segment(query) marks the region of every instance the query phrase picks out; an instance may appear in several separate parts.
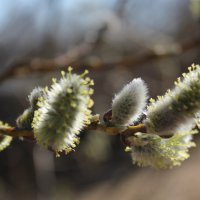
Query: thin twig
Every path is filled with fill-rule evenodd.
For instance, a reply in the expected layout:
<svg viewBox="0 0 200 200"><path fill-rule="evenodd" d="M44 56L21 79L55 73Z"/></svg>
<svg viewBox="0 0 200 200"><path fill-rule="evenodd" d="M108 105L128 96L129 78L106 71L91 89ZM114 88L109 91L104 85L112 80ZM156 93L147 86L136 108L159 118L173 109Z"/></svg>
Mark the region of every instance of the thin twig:
<svg viewBox="0 0 200 200"><path fill-rule="evenodd" d="M125 136L127 137L132 136L136 133L138 132L147 133L147 130L144 124L141 124L133 126L122 127L106 126L106 125L94 122L95 123L92 123L83 130L83 132L86 131L99 131L104 132L110 135L116 135L120 134ZM1 127L0 130L0 132L1 134L11 136L15 138L19 138L22 137L26 139L30 139L35 140L34 138L34 134L33 130L29 130L19 129L14 127L10 128L5 128ZM168 137L172 135L166 135L163 137Z"/></svg>
<svg viewBox="0 0 200 200"><path fill-rule="evenodd" d="M5 135L11 136L15 138L22 138L30 140L34 140L34 135L32 130L22 130L15 127L7 128L0 127L0 134Z"/></svg>
<svg viewBox="0 0 200 200"><path fill-rule="evenodd" d="M93 122L87 127L82 131L91 131L91 130L95 131L99 131L104 132L110 135L112 135L123 134L128 136L133 135L137 132L143 132L147 129L143 128L146 127L142 124L135 126L131 126L127 127L125 131L122 132L120 127L107 127L106 125L95 122ZM24 137L22 138L31 140L29 139L35 140L34 138L34 134L33 130L27 130L19 129L14 127L10 128L6 128L2 127L1 126L0 131L1 134L11 136L15 138L19 138Z"/></svg>

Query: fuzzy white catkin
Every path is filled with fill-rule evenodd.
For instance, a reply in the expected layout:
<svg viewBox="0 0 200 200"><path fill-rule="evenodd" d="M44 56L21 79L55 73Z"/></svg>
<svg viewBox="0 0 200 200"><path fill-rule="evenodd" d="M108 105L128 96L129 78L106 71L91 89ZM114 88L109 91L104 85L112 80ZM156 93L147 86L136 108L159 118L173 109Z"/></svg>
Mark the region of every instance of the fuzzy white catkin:
<svg viewBox="0 0 200 200"><path fill-rule="evenodd" d="M33 89L33 90L28 97L31 107L31 108L35 109L39 106L37 106L38 99L44 96L45 94L45 93L44 89L40 87L37 87Z"/></svg>
<svg viewBox="0 0 200 200"><path fill-rule="evenodd" d="M85 73L80 75L72 74L70 67L68 75L66 75L62 71L62 78L57 82L54 78L53 83L50 89L46 90L46 96L39 99L39 104L38 102L39 109L35 111L33 120L32 124L35 138L40 145L51 148L59 155L59 152L66 151L64 152L68 153L73 150L79 142L78 134L89 122L91 115L91 111L92 101L90 97L93 91L90 87L93 83L89 78L84 78Z"/></svg>
<svg viewBox="0 0 200 200"><path fill-rule="evenodd" d="M36 88L35 87L28 97L29 103L30 103L30 107L28 108L17 118L16 123L18 128L23 129L32 129L32 126L31 126L34 115L35 110L39 109L37 104L40 98L44 97L45 95L45 90L43 88L39 87Z"/></svg>
<svg viewBox="0 0 200 200"><path fill-rule="evenodd" d="M131 148L131 155L133 162L140 166L149 166L160 169L166 168L164 169L171 168L181 165L182 161L183 161L188 158L189 158L189 150L191 147L195 147L195 143L190 141L192 140L191 139L192 135L197 133L197 131L195 130L192 130L184 132L182 131L176 134L169 138L163 138L155 134L140 133L136 133L132 138L129 138L129 141L133 143L132 147Z"/></svg>
<svg viewBox="0 0 200 200"><path fill-rule="evenodd" d="M179 78L175 83L175 87L172 91L168 91L163 97L158 97L158 100L156 101L153 100L147 110L147 118L144 122L146 126L149 133L156 133L160 135L170 134L169 133L173 134L181 130L191 130L195 125L195 114L199 112L200 108L200 65L192 65L192 67L189 67L189 72L183 74L183 81Z"/></svg>
<svg viewBox="0 0 200 200"><path fill-rule="evenodd" d="M194 127L194 123L188 121L188 123L180 124L178 129L172 137L168 138L163 138L157 134L145 133L137 133L131 138L129 138L129 141L132 142L131 149L131 155L133 162L139 166L149 166L160 169L165 168L172 168L181 164L185 159L189 158L189 150L191 147L195 147L195 143L192 142L193 134L197 134L198 132Z"/></svg>
<svg viewBox="0 0 200 200"><path fill-rule="evenodd" d="M159 96L157 100L151 99L146 112L147 117L144 121L147 131L147 133L137 133L133 136L129 138L131 154L133 162L141 166L151 166L155 168L171 168L180 165L185 159L189 158L189 148L194 147L195 143L192 140L193 134L197 134L199 131L195 128L196 124L199 125L200 101L200 65L193 65L189 68L189 72L183 74L183 78L179 78L175 83L175 87L172 91L168 90L164 96ZM163 138L162 135L172 135L168 138Z"/></svg>
<svg viewBox="0 0 200 200"><path fill-rule="evenodd" d="M0 133L0 151L2 151L7 148L10 144L13 138L10 136L6 136L8 135L1 134L1 130ZM0 128L10 128L10 126L6 123L2 123L4 122L0 121Z"/></svg>
<svg viewBox="0 0 200 200"><path fill-rule="evenodd" d="M146 105L147 97L147 87L143 80L140 78L136 78L138 79L134 79L121 90L114 98L112 104L112 123L115 125L124 126L129 125L135 122L141 115Z"/></svg>

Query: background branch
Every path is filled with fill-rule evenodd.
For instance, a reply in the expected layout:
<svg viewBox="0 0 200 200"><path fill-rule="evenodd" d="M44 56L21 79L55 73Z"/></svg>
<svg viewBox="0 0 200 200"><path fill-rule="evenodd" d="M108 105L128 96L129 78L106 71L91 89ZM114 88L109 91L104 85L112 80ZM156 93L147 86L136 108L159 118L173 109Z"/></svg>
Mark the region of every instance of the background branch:
<svg viewBox="0 0 200 200"><path fill-rule="evenodd" d="M79 68L82 66L86 66L89 68L99 70L103 69L104 67L108 68L119 67L123 66L130 67L147 63L153 60L166 58L180 55L188 51L200 47L200 37L194 37L191 39L183 41L176 45L172 47L167 49L163 47L162 51L153 48L144 52L137 54L125 56L119 59L106 62L100 59L96 62L93 62L90 57L86 60L85 58L92 52L99 43L103 34L106 30L106 26L100 29L97 36L95 41L89 43L85 42L82 44L73 48L73 49L57 57L50 59L34 58L36 59L24 59L16 61L8 66L8 70L0 75L0 82L12 77L24 75L24 76L34 72L47 72L60 70L67 69L68 66L73 65L73 68Z"/></svg>

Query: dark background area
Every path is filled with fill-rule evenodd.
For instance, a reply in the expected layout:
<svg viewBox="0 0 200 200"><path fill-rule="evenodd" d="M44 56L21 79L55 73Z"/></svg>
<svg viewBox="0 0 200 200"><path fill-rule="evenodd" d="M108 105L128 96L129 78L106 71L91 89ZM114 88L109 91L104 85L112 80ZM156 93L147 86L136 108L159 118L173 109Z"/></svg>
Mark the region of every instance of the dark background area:
<svg viewBox="0 0 200 200"><path fill-rule="evenodd" d="M35 86L44 86L50 84L52 77L59 77L60 70L65 70L70 65L74 68L74 72L80 73L88 68L90 72L90 77L94 79L95 87L93 113L102 114L110 108L113 96L127 83L134 78L141 77L148 84L150 96L155 97L164 93L168 88L172 88L174 80L184 72L193 63L200 63L200 10L200 0L191 1L185 0L156 0L152 1L144 0L94 0L30 0L0 1L0 119L14 125L16 117L28 106L27 96ZM52 200L99 200L103 199L116 200L120 199L131 200L158 200L162 199L181 200L199 200L200 196L199 186L200 182L200 147L199 136L195 137L198 147L191 150L191 158L185 161L182 166L169 170L156 170L148 168L142 168L132 165L130 155L124 152L124 147L118 137L107 136L105 133L90 132L81 134L81 142L75 152L56 158L54 154L41 148L36 144L26 141L14 140L9 148L0 153L0 200Z"/></svg>

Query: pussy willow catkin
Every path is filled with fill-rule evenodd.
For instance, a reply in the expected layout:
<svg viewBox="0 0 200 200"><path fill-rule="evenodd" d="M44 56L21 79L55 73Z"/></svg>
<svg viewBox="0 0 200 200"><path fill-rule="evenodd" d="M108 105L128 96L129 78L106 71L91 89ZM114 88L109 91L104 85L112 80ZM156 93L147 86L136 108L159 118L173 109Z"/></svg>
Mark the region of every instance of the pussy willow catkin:
<svg viewBox="0 0 200 200"><path fill-rule="evenodd" d="M1 130L0 133L0 151L2 151L7 148L10 144L13 138L12 137L1 134ZM10 126L6 123L2 123L4 122L0 121L0 128L10 128Z"/></svg>
<svg viewBox="0 0 200 200"><path fill-rule="evenodd" d="M192 67L189 67L189 73L184 73L182 78L178 78L178 79L175 83L175 88L172 90L167 92L164 96L160 97L156 100L152 100L147 110L147 118L145 122L144 122L146 126L149 133L156 133L160 135L173 134L180 129L182 125L186 125L191 126L191 124L195 124L195 116L200 110L200 65L192 65Z"/></svg>
<svg viewBox="0 0 200 200"><path fill-rule="evenodd" d="M35 111L32 125L34 132L35 137L38 143L46 148L50 148L58 154L63 151L67 153L74 149L79 142L78 135L85 125L89 124L90 122L91 113L90 109L93 104L93 102L90 97L93 91L90 87L94 82L88 78L84 78L88 71L80 75L75 74L71 73L71 68L69 68L69 72L66 74L62 71L62 76L60 80L53 79L53 83L50 89L46 89L46 93L45 97L40 97L38 103L39 109Z"/></svg>
<svg viewBox="0 0 200 200"><path fill-rule="evenodd" d="M125 126L132 124L140 117L146 105L147 97L147 87L143 80L140 78L136 78L138 79L134 79L128 84L117 94L115 96L112 103L112 122L114 125Z"/></svg>

